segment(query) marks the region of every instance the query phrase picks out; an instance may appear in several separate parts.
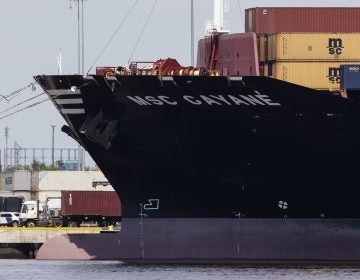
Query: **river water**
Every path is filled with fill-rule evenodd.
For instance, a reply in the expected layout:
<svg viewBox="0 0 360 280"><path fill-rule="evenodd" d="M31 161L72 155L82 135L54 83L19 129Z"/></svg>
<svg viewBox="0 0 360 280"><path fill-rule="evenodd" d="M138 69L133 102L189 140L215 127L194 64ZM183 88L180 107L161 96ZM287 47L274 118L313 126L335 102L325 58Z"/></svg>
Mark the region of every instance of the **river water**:
<svg viewBox="0 0 360 280"><path fill-rule="evenodd" d="M129 265L114 261L48 261L26 260L0 260L0 280L7 280L17 279L26 280L40 280L44 279L55 280L59 279L78 280L106 279L133 280L160 280L164 279L171 280L232 280L286 280L327 280L360 279L360 266L261 266L246 266L234 265L230 266L222 265L215 266L201 265Z"/></svg>

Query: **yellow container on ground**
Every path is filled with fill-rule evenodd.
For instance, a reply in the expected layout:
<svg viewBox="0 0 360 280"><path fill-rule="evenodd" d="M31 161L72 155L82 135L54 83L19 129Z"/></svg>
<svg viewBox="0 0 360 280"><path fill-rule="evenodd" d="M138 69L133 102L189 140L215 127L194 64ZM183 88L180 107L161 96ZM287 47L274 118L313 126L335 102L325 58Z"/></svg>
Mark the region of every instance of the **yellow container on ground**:
<svg viewBox="0 0 360 280"><path fill-rule="evenodd" d="M288 60L307 61L311 60L322 61L353 61L360 60L360 33L276 33L268 35L268 60ZM261 45L260 49L266 47ZM260 46L263 42L265 41L260 41Z"/></svg>
<svg viewBox="0 0 360 280"><path fill-rule="evenodd" d="M322 90L339 91L340 87L340 64L355 64L359 62L339 63L341 62L278 62L274 63L268 62L266 67L268 75L272 77L277 79L282 80L303 86L315 89Z"/></svg>

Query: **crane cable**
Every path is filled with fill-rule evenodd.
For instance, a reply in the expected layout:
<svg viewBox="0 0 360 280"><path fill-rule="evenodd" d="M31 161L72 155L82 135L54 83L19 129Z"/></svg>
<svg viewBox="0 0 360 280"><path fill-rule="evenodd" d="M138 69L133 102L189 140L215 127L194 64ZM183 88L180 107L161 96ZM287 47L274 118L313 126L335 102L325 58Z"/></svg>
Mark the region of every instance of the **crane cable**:
<svg viewBox="0 0 360 280"><path fill-rule="evenodd" d="M42 100L31 104L16 111L8 114L2 117L0 117L0 120L13 115L20 112L30 108L33 107L34 107L46 101L50 100L50 98L50 97L48 97ZM42 92L42 93L18 103L9 108L6 109L2 111L0 111L0 115L23 104L27 102L45 94L46 94L46 92ZM55 100L55 99L59 98L60 95L56 96L52 96L51 99Z"/></svg>
<svg viewBox="0 0 360 280"><path fill-rule="evenodd" d="M132 51L129 58L128 63L129 64L136 49L141 39L146 28L151 17L156 6L158 2L158 0L155 0L151 10L145 22L140 34Z"/></svg>
<svg viewBox="0 0 360 280"><path fill-rule="evenodd" d="M46 93L44 93L44 92L42 93L37 95L21 102L14 105L13 106L6 109L2 111L0 111L0 114L4 114L3 113L8 111L25 103L38 97Z"/></svg>
<svg viewBox="0 0 360 280"><path fill-rule="evenodd" d="M240 15L242 23L244 30L245 32L245 23L241 9L240 0L237 1L238 4Z"/></svg>
<svg viewBox="0 0 360 280"><path fill-rule="evenodd" d="M19 112L23 111L27 109L38 105L44 102L50 100L47 98L45 99L44 99L38 102L36 102L27 106L16 111L2 117L0 117L0 120L6 118Z"/></svg>
<svg viewBox="0 0 360 280"><path fill-rule="evenodd" d="M109 40L96 59L87 72L86 75L88 75L88 74L100 58L108 47L118 32L129 16L139 1L140 0L136 0L135 2L128 11L126 15L121 22Z"/></svg>
<svg viewBox="0 0 360 280"><path fill-rule="evenodd" d="M30 87L32 88L32 91L34 91L36 90L35 85L36 82L32 82L27 85L23 87L9 93L4 95L2 94L0 94L0 95L4 101L8 102L12 99L18 94L25 90L26 89Z"/></svg>

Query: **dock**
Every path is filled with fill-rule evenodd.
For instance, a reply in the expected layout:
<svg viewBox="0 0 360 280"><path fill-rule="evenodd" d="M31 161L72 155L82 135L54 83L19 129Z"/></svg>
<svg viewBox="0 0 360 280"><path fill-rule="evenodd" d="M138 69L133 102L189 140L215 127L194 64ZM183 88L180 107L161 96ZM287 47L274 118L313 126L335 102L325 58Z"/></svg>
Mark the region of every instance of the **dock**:
<svg viewBox="0 0 360 280"><path fill-rule="evenodd" d="M26 227L0 227L0 259L9 258L35 258L38 250L47 240L58 235L67 234L99 234L103 232L103 228L99 227L63 227L59 228L45 227L34 227L30 228Z"/></svg>

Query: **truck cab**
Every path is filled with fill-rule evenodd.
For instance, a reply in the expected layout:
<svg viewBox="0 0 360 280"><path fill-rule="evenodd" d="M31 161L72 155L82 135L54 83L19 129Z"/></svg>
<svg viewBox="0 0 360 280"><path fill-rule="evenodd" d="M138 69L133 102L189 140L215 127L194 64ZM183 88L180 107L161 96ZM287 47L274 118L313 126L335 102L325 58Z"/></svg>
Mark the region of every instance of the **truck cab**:
<svg viewBox="0 0 360 280"><path fill-rule="evenodd" d="M23 202L20 212L20 224L28 227L43 226L49 226L62 227L62 221L60 216L61 214L61 197L48 197L45 202L33 201L27 201Z"/></svg>
<svg viewBox="0 0 360 280"><path fill-rule="evenodd" d="M36 225L35 221L40 217L42 210L42 204L37 201L26 201L24 202L23 202L20 210L20 214L19 216L20 220L20 224L29 227L33 227Z"/></svg>

